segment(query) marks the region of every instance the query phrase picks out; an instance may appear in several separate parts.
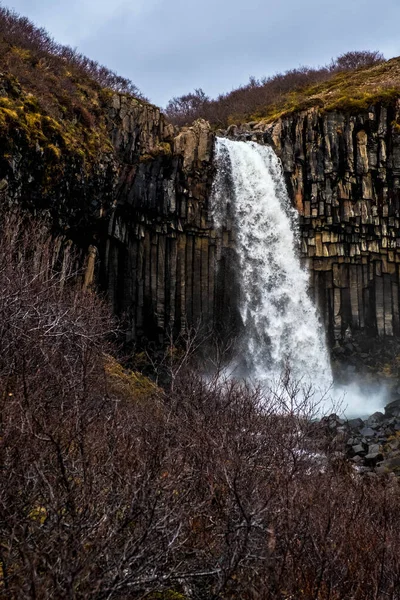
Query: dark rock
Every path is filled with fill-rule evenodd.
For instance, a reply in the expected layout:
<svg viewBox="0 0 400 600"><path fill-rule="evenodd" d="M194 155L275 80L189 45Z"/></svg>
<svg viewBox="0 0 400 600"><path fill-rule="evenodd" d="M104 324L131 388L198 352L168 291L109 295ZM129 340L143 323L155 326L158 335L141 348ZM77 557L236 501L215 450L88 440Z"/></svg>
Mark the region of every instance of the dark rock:
<svg viewBox="0 0 400 600"><path fill-rule="evenodd" d="M400 456L392 458L390 458L381 462L378 464L376 469L378 473L392 472L396 472L400 473Z"/></svg>
<svg viewBox="0 0 400 600"><path fill-rule="evenodd" d="M366 451L363 445L361 444L360 444L353 446L352 449L351 448L353 454L356 455L366 454Z"/></svg>
<svg viewBox="0 0 400 600"><path fill-rule="evenodd" d="M388 417L400 417L400 398L399 398L386 405L385 408L385 416Z"/></svg>
<svg viewBox="0 0 400 600"><path fill-rule="evenodd" d="M373 429L370 427L365 427L360 430L360 435L367 438L370 437L375 437L377 434L377 432Z"/></svg>
<svg viewBox="0 0 400 600"><path fill-rule="evenodd" d="M350 459L353 463L358 464L363 463L364 459L361 455L356 455Z"/></svg>
<svg viewBox="0 0 400 600"><path fill-rule="evenodd" d="M373 454L380 453L381 451L380 445L378 444L370 444L372 445L368 445L368 454Z"/></svg>
<svg viewBox="0 0 400 600"><path fill-rule="evenodd" d="M335 414L332 414L328 416L321 419L321 424L328 428L330 430L335 430L342 427L345 422L344 420L339 417ZM344 431L344 429L341 430Z"/></svg>
<svg viewBox="0 0 400 600"><path fill-rule="evenodd" d="M369 466L375 466L378 462L383 460L383 456L381 452L377 452L373 453L370 453L365 456L365 464Z"/></svg>
<svg viewBox="0 0 400 600"><path fill-rule="evenodd" d="M360 418L356 418L347 421L347 426L351 429L361 429L363 426L364 428L364 421Z"/></svg>
<svg viewBox="0 0 400 600"><path fill-rule="evenodd" d="M366 421L366 425L373 428L378 426L384 421L385 417L383 413L379 412L375 412L374 414L369 417Z"/></svg>

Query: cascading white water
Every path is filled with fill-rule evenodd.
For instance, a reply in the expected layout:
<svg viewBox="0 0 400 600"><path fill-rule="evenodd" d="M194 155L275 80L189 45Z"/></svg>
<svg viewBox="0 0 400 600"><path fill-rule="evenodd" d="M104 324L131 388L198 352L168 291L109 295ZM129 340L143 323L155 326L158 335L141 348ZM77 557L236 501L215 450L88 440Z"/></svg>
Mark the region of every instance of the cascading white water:
<svg viewBox="0 0 400 600"><path fill-rule="evenodd" d="M278 379L284 372L289 372L292 378L325 393L332 384L332 375L323 327L319 321L316 309L307 292L309 275L301 266L297 250L299 235L297 211L291 207L284 181L281 163L271 148L252 142L242 142L219 138L216 142L218 169L213 192L214 218L221 227L228 209L235 223L236 246L240 267L240 311L244 327L238 363L255 380L265 382Z"/></svg>
<svg viewBox="0 0 400 600"><path fill-rule="evenodd" d="M301 266L298 255L299 227L297 211L292 207L286 190L281 163L271 148L251 142L242 142L220 138L216 140L217 170L212 197L215 226L223 228L228 218L233 220L236 237L236 248L239 261L240 310L244 328L235 363L237 374L274 387L277 381L289 373L292 381L298 384L298 390L307 392L310 384L315 394L312 402L322 400L318 410L326 412L336 405L347 417L370 414L382 408L388 400L386 386L362 384L356 381L346 385L334 385L323 327L318 318L316 308L308 294L308 273Z"/></svg>

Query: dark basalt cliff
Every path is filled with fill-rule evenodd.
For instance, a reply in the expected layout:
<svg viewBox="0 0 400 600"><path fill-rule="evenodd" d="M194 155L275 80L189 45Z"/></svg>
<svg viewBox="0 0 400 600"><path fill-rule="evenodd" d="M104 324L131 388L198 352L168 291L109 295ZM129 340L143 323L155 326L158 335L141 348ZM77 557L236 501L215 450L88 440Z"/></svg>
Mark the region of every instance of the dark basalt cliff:
<svg viewBox="0 0 400 600"><path fill-rule="evenodd" d="M160 342L166 334L177 335L189 325L209 325L213 320L215 291L215 265L217 249L216 235L212 228L209 200L213 175L212 155L213 151L213 138L208 123L200 121L174 135L174 128L167 124L157 110L139 114L125 98L114 96L112 112L112 138L119 163L119 172L113 207L109 217L107 237L101 248L101 277L116 312L126 316L129 330L128 339L139 340L144 337Z"/></svg>
<svg viewBox="0 0 400 600"><path fill-rule="evenodd" d="M399 230L400 156L400 102L394 101L386 105L379 103L358 114L335 112L322 113L317 108L296 114L269 125L254 125L229 130L230 135L254 139L272 145L281 158L291 196L301 216L301 255L311 271L311 282L330 333L337 339L344 338L346 331L363 332L368 336L398 336L400 332L399 313L399 290L400 236Z"/></svg>
<svg viewBox="0 0 400 600"><path fill-rule="evenodd" d="M50 137L46 148L28 142L23 130L13 123L10 131L1 133L0 192L3 202L22 203L50 213L59 230L89 254L87 284L94 272L101 286L105 288L116 313L125 315L129 340L151 339L159 342L170 332L175 336L188 326L218 326L223 319L225 328L234 326L236 310L234 227L218 233L213 229L210 206L210 194L214 172L213 159L214 136L207 122L199 121L179 131L167 123L156 107L115 92L103 101L105 142L93 147L90 169L77 151L64 151L61 164L57 143ZM230 127L226 134L237 139L251 139L272 145L282 160L290 194L301 216L301 254L311 273L311 284L320 306L332 341L343 339L349 331L364 333L367 337L399 335L399 279L400 103L395 100L384 105L378 102L367 110L351 114L343 112L324 112L315 108L285 117L271 124L256 123ZM3 85L3 101L9 92Z"/></svg>
<svg viewBox="0 0 400 600"><path fill-rule="evenodd" d="M208 123L201 121L179 131L165 121L158 108L125 94L108 94L101 97L102 121L85 137L68 123L58 130L56 121L39 111L26 108L28 95L6 76L0 90L0 168L0 198L4 205L21 205L41 214L49 215L56 230L66 241L71 240L87 255L86 286L95 277L102 288L106 289L115 312L125 318L128 340L150 339L159 342L167 335L177 335L190 325L209 327L214 318L217 292L215 271L216 255L224 262L221 240L212 229L209 200L214 170L212 159L214 139ZM228 309L230 300L221 267L220 305ZM75 136L66 137L71 130Z"/></svg>

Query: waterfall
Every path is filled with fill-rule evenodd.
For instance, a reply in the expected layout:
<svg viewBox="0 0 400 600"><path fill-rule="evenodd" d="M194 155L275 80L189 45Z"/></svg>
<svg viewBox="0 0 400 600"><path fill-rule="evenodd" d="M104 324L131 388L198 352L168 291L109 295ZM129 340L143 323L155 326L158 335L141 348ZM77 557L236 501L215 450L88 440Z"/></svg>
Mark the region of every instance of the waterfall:
<svg viewBox="0 0 400 600"><path fill-rule="evenodd" d="M326 392L332 384L332 375L323 326L319 320L316 308L308 293L309 273L301 266L298 254L299 238L299 221L297 212L291 205L286 189L281 163L271 148L252 142L242 142L219 138L215 141L218 167L212 197L215 225L223 228L225 219L230 216L233 220L239 266L240 310L243 328L236 360L238 372L262 383L268 383L290 372L291 380L313 385L314 390Z"/></svg>

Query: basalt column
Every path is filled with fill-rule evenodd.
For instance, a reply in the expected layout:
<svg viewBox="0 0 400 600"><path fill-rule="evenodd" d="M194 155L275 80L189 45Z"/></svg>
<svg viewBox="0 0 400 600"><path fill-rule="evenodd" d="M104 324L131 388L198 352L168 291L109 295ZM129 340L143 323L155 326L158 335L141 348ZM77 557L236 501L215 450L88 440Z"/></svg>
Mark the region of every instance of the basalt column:
<svg viewBox="0 0 400 600"><path fill-rule="evenodd" d="M388 105L377 103L366 111L355 114L335 112L321 113L317 108L292 115L271 124L252 124L238 128L232 127L229 132L232 137L250 139L272 145L281 158L292 200L301 215L301 256L311 273L311 286L318 300L332 341L345 338L346 333L363 333L367 337L400 335L399 308L400 245L400 103L395 101Z"/></svg>

